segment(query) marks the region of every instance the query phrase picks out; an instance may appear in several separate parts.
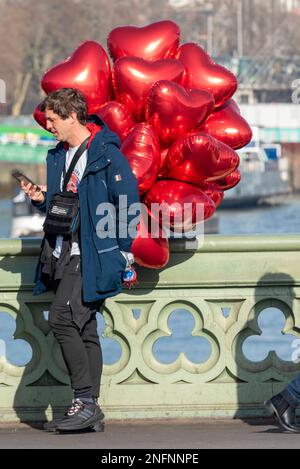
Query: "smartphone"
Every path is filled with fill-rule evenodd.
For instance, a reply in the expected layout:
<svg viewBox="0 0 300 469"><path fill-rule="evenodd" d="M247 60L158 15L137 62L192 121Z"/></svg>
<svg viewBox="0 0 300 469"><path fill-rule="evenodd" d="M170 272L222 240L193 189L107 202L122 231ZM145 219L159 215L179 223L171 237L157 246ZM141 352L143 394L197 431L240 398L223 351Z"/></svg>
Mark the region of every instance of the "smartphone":
<svg viewBox="0 0 300 469"><path fill-rule="evenodd" d="M18 180L19 183L23 182L22 181L26 184L30 183L36 186L36 190L39 191L41 191L41 188L29 178L23 173L21 171L17 170L13 170L12 173L11 173L14 178Z"/></svg>

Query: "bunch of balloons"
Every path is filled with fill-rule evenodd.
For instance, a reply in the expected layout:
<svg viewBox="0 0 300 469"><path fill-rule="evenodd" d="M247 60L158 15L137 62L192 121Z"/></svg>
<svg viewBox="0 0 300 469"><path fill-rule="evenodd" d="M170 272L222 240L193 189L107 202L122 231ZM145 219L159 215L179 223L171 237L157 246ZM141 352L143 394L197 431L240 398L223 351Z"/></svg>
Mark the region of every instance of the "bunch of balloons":
<svg viewBox="0 0 300 469"><path fill-rule="evenodd" d="M183 228L178 221L176 210L183 211L183 223L190 228L212 216L223 198L224 191L233 187L240 181L240 174L238 170L239 158L235 150L247 145L252 137L252 132L232 97L237 88L237 79L229 70L215 63L199 45L192 43L180 44L180 29L173 21L160 21L141 28L130 26L117 27L111 31L108 37L108 48L113 61L112 67L103 46L93 41L87 41L81 44L69 58L53 67L44 74L41 85L46 94L63 87L78 88L87 98L89 113L98 114L119 137L122 143L121 149L137 178L140 197L147 207L147 214L142 215L137 238L133 241L132 250L138 263L146 267L160 268L166 265L169 259L169 247L160 218L159 232L151 236L148 221L156 216L151 210L151 203L170 205L168 229L177 231ZM45 118L38 105L33 116L45 128ZM184 217L184 207L188 202L192 208L188 216ZM204 208L201 217L195 208L200 203ZM175 201L177 208L171 208Z"/></svg>

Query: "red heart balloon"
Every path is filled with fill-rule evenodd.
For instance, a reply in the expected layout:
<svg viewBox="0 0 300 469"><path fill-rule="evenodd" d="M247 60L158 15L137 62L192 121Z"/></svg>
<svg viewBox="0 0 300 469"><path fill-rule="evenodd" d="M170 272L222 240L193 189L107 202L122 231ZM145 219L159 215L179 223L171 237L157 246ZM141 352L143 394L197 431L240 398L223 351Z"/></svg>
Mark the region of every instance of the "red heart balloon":
<svg viewBox="0 0 300 469"><path fill-rule="evenodd" d="M148 215L147 210L142 210L140 218L140 222L137 228L137 235L132 244L131 251L135 257L135 261L140 265L145 267L159 269L165 266L169 260L169 246L168 239L159 225L154 227L154 233L153 233L151 221L153 219Z"/></svg>
<svg viewBox="0 0 300 469"><path fill-rule="evenodd" d="M186 135L175 142L170 149L167 155L164 166L160 172L166 177L192 183L197 185L202 182L210 182L222 177L236 169L239 162L238 157L234 151L228 147L226 148L220 146L225 144L223 144L204 132L198 131ZM219 154L222 150L223 155Z"/></svg>
<svg viewBox="0 0 300 469"><path fill-rule="evenodd" d="M200 183L199 187L206 195L212 199L214 203L216 208L218 208L221 203L222 202L224 197L224 193L217 183L210 182L208 183Z"/></svg>
<svg viewBox="0 0 300 469"><path fill-rule="evenodd" d="M154 183L157 177L160 165L160 149L158 139L151 126L145 123L139 123L130 132L122 145L121 150L126 157L129 163L131 168L137 179L138 183L139 195L149 190Z"/></svg>
<svg viewBox="0 0 300 469"><path fill-rule="evenodd" d="M212 199L197 187L186 183L174 180L158 180L147 193L144 198L146 204L155 218L159 218L163 227L170 228L175 231L179 232L192 230L195 224L212 216L215 211L215 205ZM158 205L164 204L160 213L158 213ZM197 210L197 204L201 210ZM177 204L172 206L173 203Z"/></svg>
<svg viewBox="0 0 300 469"><path fill-rule="evenodd" d="M41 104L43 103L40 103L35 109L33 116L37 123L46 130L47 130L47 124L44 112L41 111Z"/></svg>
<svg viewBox="0 0 300 469"><path fill-rule="evenodd" d="M218 170L223 173L223 174L222 178L231 173L237 169L239 165L240 161L240 159L238 155L232 148L220 141L216 141L218 142L219 153L220 155L218 163ZM219 176L215 181L218 182L220 178Z"/></svg>
<svg viewBox="0 0 300 469"><path fill-rule="evenodd" d="M110 94L110 87L111 73L109 60L107 54L99 43L92 41L86 41L78 47L72 55L64 61L51 68L44 75L41 84L42 87L47 94L58 89L67 87L75 88L81 91L85 96L87 100L89 113L93 113L97 111L102 104L109 100Z"/></svg>
<svg viewBox="0 0 300 469"><path fill-rule="evenodd" d="M223 178L222 178L217 181L217 185L224 191L228 190L234 187L239 183L241 179L241 175L238 169Z"/></svg>
<svg viewBox="0 0 300 469"><path fill-rule="evenodd" d="M180 38L180 30L176 23L169 21L161 21L150 24L144 27L124 26L113 29L108 36L107 42L110 53L114 61L123 56L134 56L142 58L149 61L167 58L173 58L176 54Z"/></svg>
<svg viewBox="0 0 300 469"><path fill-rule="evenodd" d="M134 127L136 123L133 117L129 112L125 106L120 103L113 101L109 101L101 106L97 112L97 115L108 125L110 129L118 135L121 141L124 141L130 130Z"/></svg>
<svg viewBox="0 0 300 469"><path fill-rule="evenodd" d="M222 142L235 149L241 148L247 145L252 139L252 131L246 120L241 115L239 107L233 99L231 99L220 108L210 115L203 126L203 130Z"/></svg>
<svg viewBox="0 0 300 469"><path fill-rule="evenodd" d="M178 138L190 131L198 127L208 116L212 111L214 107L214 98L210 92L199 90L186 90L177 83L165 80L160 80L154 84L150 90L146 104L146 117L149 123L154 127L163 147L168 147Z"/></svg>
<svg viewBox="0 0 300 469"><path fill-rule="evenodd" d="M116 100L124 104L137 120L141 120L144 115L144 105L149 91L153 84L162 79L178 82L181 80L184 72L184 66L178 60L172 59L166 59L153 62L148 62L140 58L132 57L124 57L117 60L113 68L113 83Z"/></svg>
<svg viewBox="0 0 300 469"><path fill-rule="evenodd" d="M169 148L163 149L161 147L160 167L158 175L158 178L164 178L163 171L164 164L169 150Z"/></svg>
<svg viewBox="0 0 300 469"><path fill-rule="evenodd" d="M192 43L188 43L181 46L179 49L176 57L184 64L186 70L183 84L187 88L207 90L213 94L215 101L215 107L217 108L223 105L235 92L237 88L237 80L233 73L222 66L216 64L202 48L196 44Z"/></svg>

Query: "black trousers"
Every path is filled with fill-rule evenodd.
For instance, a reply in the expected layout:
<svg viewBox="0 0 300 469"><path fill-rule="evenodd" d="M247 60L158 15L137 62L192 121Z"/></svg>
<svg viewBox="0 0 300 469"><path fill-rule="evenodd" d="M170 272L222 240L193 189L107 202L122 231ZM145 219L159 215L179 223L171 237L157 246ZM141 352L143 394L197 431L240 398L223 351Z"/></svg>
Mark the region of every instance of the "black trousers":
<svg viewBox="0 0 300 469"><path fill-rule="evenodd" d="M99 398L100 388L100 384L103 365L102 352L97 329L96 313L100 308L103 301L96 303L83 303L82 294L81 258L77 255L70 257L70 262L66 264L63 273L62 278L56 282L54 286L55 298L50 308L49 315L49 324L60 346L62 353L71 381L71 386L73 390L79 390L92 387L92 395ZM53 262L56 262L53 255Z"/></svg>

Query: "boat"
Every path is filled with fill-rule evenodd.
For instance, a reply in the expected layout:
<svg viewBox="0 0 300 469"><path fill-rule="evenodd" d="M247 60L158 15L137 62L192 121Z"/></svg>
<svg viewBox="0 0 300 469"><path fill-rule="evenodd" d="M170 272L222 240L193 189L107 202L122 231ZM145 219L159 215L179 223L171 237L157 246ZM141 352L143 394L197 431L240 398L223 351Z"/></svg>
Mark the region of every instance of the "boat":
<svg viewBox="0 0 300 469"><path fill-rule="evenodd" d="M241 174L241 180L239 184L233 188L225 192L224 199L220 208L231 208L245 206L253 206L264 203L279 196L290 194L292 191L289 176L289 170L288 159L281 157L281 146L278 144L271 145L264 144L260 145L251 145L243 148L237 151L240 158L239 170Z"/></svg>
<svg viewBox="0 0 300 469"><path fill-rule="evenodd" d="M22 189L17 194L12 201L12 217L10 237L12 238L27 237L43 237L43 228L42 228L45 216L38 212L36 208L32 204L29 199L26 195Z"/></svg>

